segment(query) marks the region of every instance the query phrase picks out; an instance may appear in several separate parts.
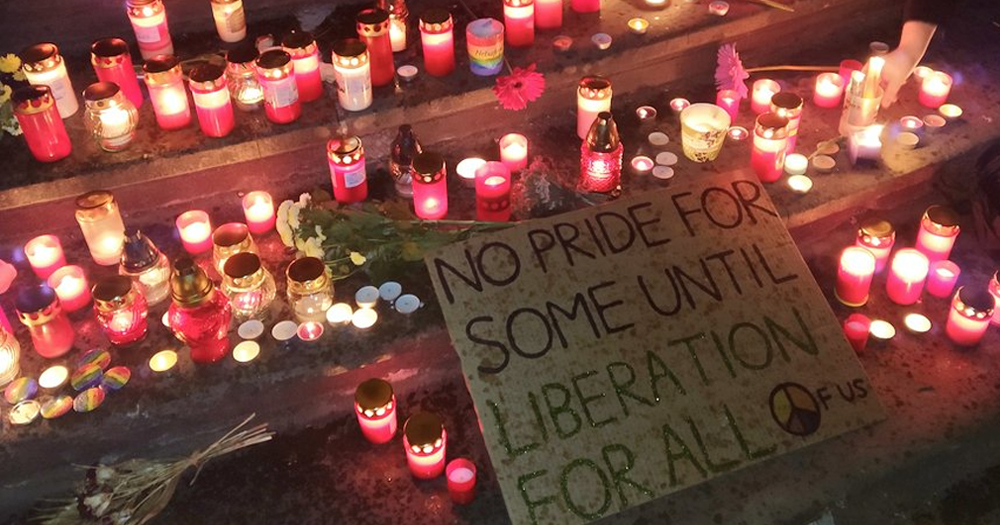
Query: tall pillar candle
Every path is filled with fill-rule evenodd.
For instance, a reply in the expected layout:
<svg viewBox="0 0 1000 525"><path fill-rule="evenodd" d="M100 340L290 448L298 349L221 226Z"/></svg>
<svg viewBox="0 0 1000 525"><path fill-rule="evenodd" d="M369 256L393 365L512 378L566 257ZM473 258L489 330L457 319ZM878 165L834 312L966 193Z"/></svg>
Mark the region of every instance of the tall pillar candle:
<svg viewBox="0 0 1000 525"><path fill-rule="evenodd" d="M738 93L734 90L730 90L720 90L717 92L716 105L723 108L730 116L732 122L735 122L738 116L741 99Z"/></svg>
<svg viewBox="0 0 1000 525"><path fill-rule="evenodd" d="M375 87L392 84L394 76L394 66L389 29L389 15L387 11L377 8L363 10L356 16L356 27L360 40L365 43L368 49L371 72L371 81Z"/></svg>
<svg viewBox="0 0 1000 525"><path fill-rule="evenodd" d="M467 51L469 58L471 72L478 76L492 76L498 74L503 67L504 49L504 24L492 18L481 18L468 23L466 30Z"/></svg>
<svg viewBox="0 0 1000 525"><path fill-rule="evenodd" d="M28 86L16 90L11 96L11 103L13 111L31 155L39 162L45 163L58 161L70 155L72 151L72 145L56 106L51 90L48 86Z"/></svg>
<svg viewBox="0 0 1000 525"><path fill-rule="evenodd" d="M510 207L511 177L510 169L504 164L499 162L487 162L477 169L475 176L477 211L477 220L492 222L505 222L510 220L511 211Z"/></svg>
<svg viewBox="0 0 1000 525"><path fill-rule="evenodd" d="M126 11L134 32L142 58L148 60L160 55L174 55L174 49L168 26L166 12L162 0L126 0Z"/></svg>
<svg viewBox="0 0 1000 525"><path fill-rule="evenodd" d="M514 47L524 47L531 46L534 41L534 0L503 0L504 6L504 21L507 45Z"/></svg>
<svg viewBox="0 0 1000 525"><path fill-rule="evenodd" d="M890 267L890 272L887 279L886 288L888 296L894 303L905 306L913 304L919 300L929 271L929 261L925 255L914 249L906 248L898 251L893 258Z"/></svg>
<svg viewBox="0 0 1000 525"><path fill-rule="evenodd" d="M285 124L293 122L301 116L302 110L294 73L294 68L291 57L287 52L277 49L273 49L263 53L256 59L255 64L258 79L263 89L264 97L265 114L270 121L279 124Z"/></svg>
<svg viewBox="0 0 1000 525"><path fill-rule="evenodd" d="M751 97L751 109L758 115L769 111L771 106L771 99L773 95L781 91L780 85L776 81L769 79L761 79L753 82Z"/></svg>
<svg viewBox="0 0 1000 525"><path fill-rule="evenodd" d="M814 92L813 101L817 107L830 109L839 107L843 96L844 86L844 80L838 73L822 73L817 76Z"/></svg>
<svg viewBox="0 0 1000 525"><path fill-rule="evenodd" d="M927 76L923 79L918 97L920 104L931 109L936 109L946 102L950 92L953 82L952 77L946 73L939 71L935 71Z"/></svg>
<svg viewBox="0 0 1000 525"><path fill-rule="evenodd" d="M432 8L424 12L419 21L419 25L425 70L431 76L445 76L451 74L455 68L455 55L452 17L446 9Z"/></svg>
<svg viewBox="0 0 1000 525"><path fill-rule="evenodd" d="M124 243L124 225L117 201L111 192L104 190L97 190L83 194L76 199L76 209L75 216L83 235L92 257L97 264L107 266L120 264Z"/></svg>
<svg viewBox="0 0 1000 525"><path fill-rule="evenodd" d="M127 99L137 108L143 106L144 100L130 54L127 42L120 38L105 38L94 41L91 47L91 62L98 79L102 82L112 82L119 86Z"/></svg>
<svg viewBox="0 0 1000 525"><path fill-rule="evenodd" d="M985 289L961 287L954 296L948 317L945 331L949 339L957 345L967 347L979 345L989 326L995 307L993 298Z"/></svg>
<svg viewBox="0 0 1000 525"><path fill-rule="evenodd" d="M500 138L499 146L501 162L509 168L513 173L527 168L528 144L527 138L523 135L515 133L509 133Z"/></svg>
<svg viewBox="0 0 1000 525"><path fill-rule="evenodd" d="M339 103L342 108L348 111L361 111L371 106L373 99L370 64L367 46L358 39L345 39L335 43L333 49L333 62Z"/></svg>
<svg viewBox="0 0 1000 525"><path fill-rule="evenodd" d="M216 28L220 38L223 42L232 43L241 41L246 37L247 29L243 0L211 0L211 5Z"/></svg>
<svg viewBox="0 0 1000 525"><path fill-rule="evenodd" d="M191 113L180 64L177 58L171 55L161 55L154 58L148 59L144 65L145 79L158 125L165 130L174 130L186 127L191 122Z"/></svg>
<svg viewBox="0 0 1000 525"><path fill-rule="evenodd" d="M410 470L414 477L421 479L434 479L444 472L447 441L447 434L440 417L434 414L423 412L418 412L409 418L404 425L404 445Z"/></svg>
<svg viewBox="0 0 1000 525"><path fill-rule="evenodd" d="M606 111L610 112L613 94L612 83L610 79L599 76L586 76L579 81L577 92L577 135L582 141L586 138L591 126L596 119L598 114Z"/></svg>
<svg viewBox="0 0 1000 525"><path fill-rule="evenodd" d="M363 435L370 443L381 444L390 441L395 435L397 428L397 414L395 398L391 384L381 379L374 378L362 382L357 388L355 394L355 407L357 419Z"/></svg>
<svg viewBox="0 0 1000 525"><path fill-rule="evenodd" d="M888 262L895 240L895 230L893 225L887 221L877 218L873 218L863 221L859 228L855 244L860 247L865 248L875 256L876 262L875 273L881 273L885 268Z"/></svg>
<svg viewBox="0 0 1000 525"><path fill-rule="evenodd" d="M299 98L300 102L309 102L317 100L323 96L323 84L320 71L321 60L318 46L311 33L300 31L293 31L284 37L282 41L282 48L291 56Z"/></svg>
<svg viewBox="0 0 1000 525"><path fill-rule="evenodd" d="M359 137L338 135L329 140L327 146L328 159L334 196L337 201L344 204L364 201L367 197L368 191L364 147Z"/></svg>
<svg viewBox="0 0 1000 525"><path fill-rule="evenodd" d="M783 172L784 159L787 146L787 133L788 119L773 113L763 113L757 119L754 135L753 146L751 152L751 165L758 178L763 182L774 182L780 179Z"/></svg>
<svg viewBox="0 0 1000 525"><path fill-rule="evenodd" d="M583 14L584 13L595 13L601 11L601 0L571 0L571 8L574 12Z"/></svg>
<svg viewBox="0 0 1000 525"><path fill-rule="evenodd" d="M66 265L66 261L63 249L59 238L54 235L47 234L35 237L26 243L24 247L24 253L33 271L38 278L45 279L58 269Z"/></svg>
<svg viewBox="0 0 1000 525"><path fill-rule="evenodd" d="M782 117L788 119L787 133L788 141L785 154L794 153L797 142L798 134L804 103L802 98L792 93L784 92L779 92L772 96L770 111Z"/></svg>
<svg viewBox="0 0 1000 525"><path fill-rule="evenodd" d="M943 206L935 205L929 207L922 216L916 242L915 248L924 254L931 262L949 259L955 241L960 232L959 216L953 209Z"/></svg>
<svg viewBox="0 0 1000 525"><path fill-rule="evenodd" d="M59 53L58 47L52 43L41 43L29 47L23 50L20 55L24 76L30 85L42 85L50 87L59 115L64 119L73 115L79 110L79 103L68 74L64 59Z"/></svg>
<svg viewBox="0 0 1000 525"><path fill-rule="evenodd" d="M201 65L193 69L189 76L190 85L198 119L202 132L208 137L223 137L227 135L233 130L235 123L230 93L226 82L224 66L209 63Z"/></svg>
<svg viewBox="0 0 1000 525"><path fill-rule="evenodd" d="M837 299L846 306L855 307L863 306L868 301L871 283L875 272L875 256L864 248L853 246L844 250L841 255L838 270L835 292Z"/></svg>
<svg viewBox="0 0 1000 525"><path fill-rule="evenodd" d="M415 212L419 218L427 220L437 220L442 219L447 215L448 207L448 198L445 161L441 155L432 152L424 151L414 156L412 163L412 178L413 200Z"/></svg>
<svg viewBox="0 0 1000 525"><path fill-rule="evenodd" d="M563 26L563 0L535 0L535 25L537 29L545 30L546 29L557 29Z"/></svg>

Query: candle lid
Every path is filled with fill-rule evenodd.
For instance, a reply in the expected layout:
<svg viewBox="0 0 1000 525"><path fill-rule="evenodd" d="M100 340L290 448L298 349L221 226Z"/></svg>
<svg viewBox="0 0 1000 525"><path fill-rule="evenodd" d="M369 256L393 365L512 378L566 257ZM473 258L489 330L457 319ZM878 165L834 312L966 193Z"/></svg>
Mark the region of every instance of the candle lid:
<svg viewBox="0 0 1000 525"><path fill-rule="evenodd" d="M228 51L226 55L227 62L237 64L244 64L255 61L260 55L259 51L254 45L247 43Z"/></svg>
<svg viewBox="0 0 1000 525"><path fill-rule="evenodd" d="M957 234L960 228L959 223L959 214L951 208L939 205L932 205L926 209L923 218L924 225L934 233L944 235L953 235Z"/></svg>
<svg viewBox="0 0 1000 525"><path fill-rule="evenodd" d="M995 307L995 301L992 295L984 288L971 288L967 286L963 286L957 291L955 299L955 308L963 312L966 316L984 319L991 316Z"/></svg>
<svg viewBox="0 0 1000 525"><path fill-rule="evenodd" d="M593 124L591 126L586 138L586 144L591 151L598 152L611 152L616 150L621 144L616 124L611 113L606 111L599 113Z"/></svg>
<svg viewBox="0 0 1000 525"><path fill-rule="evenodd" d="M612 92L612 83L610 79L600 76L586 76L580 80L578 88L579 93L589 99L603 99L611 96Z"/></svg>
<svg viewBox="0 0 1000 525"><path fill-rule="evenodd" d="M303 31L295 31L293 30L282 39L281 44L284 48L293 49L304 49L315 44L315 39L311 33Z"/></svg>
<svg viewBox="0 0 1000 525"><path fill-rule="evenodd" d="M318 292L327 288L329 280L326 266L321 259L314 257L302 257L292 262L288 267L286 271L287 284L290 291L301 294Z"/></svg>
<svg viewBox="0 0 1000 525"><path fill-rule="evenodd" d="M788 119L775 113L766 112L758 116L756 122L756 133L768 139L778 139L785 138L787 134Z"/></svg>
<svg viewBox="0 0 1000 525"><path fill-rule="evenodd" d="M210 63L205 63L194 68L189 74L189 80L193 83L205 83L207 88L213 87L216 81L223 77L226 68L218 64Z"/></svg>
<svg viewBox="0 0 1000 525"><path fill-rule="evenodd" d="M136 295L131 293L133 289L131 277L120 275L116 275L102 279L95 284L92 291L95 307L98 311L105 312L111 311L131 305Z"/></svg>
<svg viewBox="0 0 1000 525"><path fill-rule="evenodd" d="M359 40L352 38L336 41L333 46L334 58L352 58L361 57L367 53L367 45ZM352 65L349 63L345 63L342 65Z"/></svg>
<svg viewBox="0 0 1000 525"><path fill-rule="evenodd" d="M154 265L162 254L149 238L137 230L126 231L124 243L124 247L121 264L123 269L132 273L136 273L146 269Z"/></svg>
<svg viewBox="0 0 1000 525"><path fill-rule="evenodd" d="M91 52L93 57L97 57L107 59L115 58L129 53L128 43L123 39L115 37L96 39L91 46ZM99 65L115 65L111 60L99 61Z"/></svg>
<svg viewBox="0 0 1000 525"><path fill-rule="evenodd" d="M360 11L356 18L358 35L364 37L375 37L381 35L387 30L388 26L389 13L385 10L380 8L370 8Z"/></svg>
<svg viewBox="0 0 1000 525"><path fill-rule="evenodd" d="M45 42L33 45L26 48L20 53L20 57L26 70L31 71L43 71L55 64L56 60L50 64L50 59L57 59L59 52L58 48L54 43Z"/></svg>
<svg viewBox="0 0 1000 525"><path fill-rule="evenodd" d="M151 74L155 74L168 72L179 65L179 59L174 55L158 55L145 61L143 68L144 72Z"/></svg>
<svg viewBox="0 0 1000 525"><path fill-rule="evenodd" d="M420 30L432 33L442 33L451 30L453 25L451 14L446 9L440 8L430 8L423 12L419 19L419 26Z"/></svg>
<svg viewBox="0 0 1000 525"><path fill-rule="evenodd" d="M200 305L212 296L214 292L214 285L205 272L189 257L183 257L176 260L173 265L173 271L170 282L171 286L171 297L177 305L185 307L192 307Z"/></svg>
<svg viewBox="0 0 1000 525"><path fill-rule="evenodd" d="M414 155L412 165L413 171L422 176L422 179L431 179L421 181L429 183L438 180L437 174L443 170L445 166L445 161L442 155L434 152L425 151Z"/></svg>
<svg viewBox="0 0 1000 525"><path fill-rule="evenodd" d="M75 203L78 210L91 210L103 207L113 203L115 199L112 193L106 190L94 190L81 195L76 199Z"/></svg>
<svg viewBox="0 0 1000 525"><path fill-rule="evenodd" d="M55 291L44 283L21 291L16 298L15 307L22 323L31 326L42 324L54 318L61 310Z"/></svg>
<svg viewBox="0 0 1000 525"><path fill-rule="evenodd" d="M242 245L247 242L250 237L249 229L245 224L233 222L220 225L212 234L213 245L224 248L229 248Z"/></svg>
<svg viewBox="0 0 1000 525"><path fill-rule="evenodd" d="M859 234L864 240L868 241L873 239L895 238L895 232L894 227L890 222L880 218L870 218L861 223L859 230Z"/></svg>
<svg viewBox="0 0 1000 525"><path fill-rule="evenodd" d="M99 102L112 97L120 92L120 88L115 82L98 82L92 84L85 89L83 93L84 101L90 103Z"/></svg>
<svg viewBox="0 0 1000 525"><path fill-rule="evenodd" d="M797 110L802 108L803 104L803 99L793 93L783 91L773 95L771 99L771 105L774 107L785 110Z"/></svg>
<svg viewBox="0 0 1000 525"><path fill-rule="evenodd" d="M363 145L360 138L354 135L347 136L341 135L336 135L328 141L327 148L328 155L331 161L338 163L348 164L359 161L363 157L364 153Z"/></svg>
<svg viewBox="0 0 1000 525"><path fill-rule="evenodd" d="M379 378L372 378L363 382L357 387L355 395L355 401L359 410L363 412L372 411L386 407L392 401L393 391L391 384ZM365 414L370 417L373 414Z"/></svg>
<svg viewBox="0 0 1000 525"><path fill-rule="evenodd" d="M441 439L444 430L443 423L440 417L435 414L424 412L418 412L410 417L406 422L404 426L404 434L410 446L422 447L429 445L436 445L436 442Z"/></svg>
<svg viewBox="0 0 1000 525"><path fill-rule="evenodd" d="M11 96L14 112L21 114L33 114L42 112L47 110L53 106L55 101L50 88L45 85L32 85L16 89Z"/></svg>
<svg viewBox="0 0 1000 525"><path fill-rule="evenodd" d="M281 68L287 65L291 60L291 56L283 50L279 49L273 49L263 53L257 58L255 62L258 67L264 69L272 69Z"/></svg>
<svg viewBox="0 0 1000 525"><path fill-rule="evenodd" d="M257 274L261 274L262 266L259 256L251 252L242 252L227 258L224 268L224 273L228 280L237 281L253 277ZM251 283L241 283L245 285Z"/></svg>

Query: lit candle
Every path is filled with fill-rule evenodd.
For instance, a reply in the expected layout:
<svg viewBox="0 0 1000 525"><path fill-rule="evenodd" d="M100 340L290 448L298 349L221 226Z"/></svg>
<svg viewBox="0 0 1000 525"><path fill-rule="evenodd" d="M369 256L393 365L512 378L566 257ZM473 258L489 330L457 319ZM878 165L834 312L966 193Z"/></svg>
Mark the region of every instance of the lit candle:
<svg viewBox="0 0 1000 525"><path fill-rule="evenodd" d="M381 379L373 378L363 382L357 387L355 395L355 407L358 423L365 438L372 443L381 444L390 441L395 435L397 428L397 420L395 398L391 384Z"/></svg>
<svg viewBox="0 0 1000 525"><path fill-rule="evenodd" d="M211 0L211 5L216 28L221 40L228 43L238 42L242 40L246 37L247 28L243 0Z"/></svg>
<svg viewBox="0 0 1000 525"><path fill-rule="evenodd" d="M15 300L16 308L20 322L26 326L31 337L34 350L44 358L53 358L62 356L72 349L76 333L65 313L54 290L46 285L23 288Z"/></svg>
<svg viewBox="0 0 1000 525"><path fill-rule="evenodd" d="M293 122L301 116L301 105L294 73L294 68L291 55L281 49L272 49L261 54L255 61L255 66L258 80L263 88L264 98L265 114L270 121L279 124L285 124Z"/></svg>
<svg viewBox="0 0 1000 525"><path fill-rule="evenodd" d="M379 7L385 8L389 14L389 33L392 52L396 53L405 51L407 46L409 11L405 0L380 0L378 3Z"/></svg>
<svg viewBox="0 0 1000 525"><path fill-rule="evenodd" d="M925 66L918 66L914 68L914 69L912 74L914 78L921 81L934 72L932 68Z"/></svg>
<svg viewBox="0 0 1000 525"><path fill-rule="evenodd" d="M113 194L104 190L97 190L80 195L76 200L76 208L75 217L80 227L92 257L97 264L105 266L117 265L120 263L125 239L123 222L120 210Z"/></svg>
<svg viewBox="0 0 1000 525"><path fill-rule="evenodd" d="M447 76L455 70L455 55L453 29L453 19L446 9L432 8L424 12L419 19L419 25L425 70L431 76Z"/></svg>
<svg viewBox="0 0 1000 525"><path fill-rule="evenodd" d="M404 445L410 470L414 477L421 479L434 479L444 472L447 441L447 435L441 419L437 415L425 412L418 412L410 417L404 425Z"/></svg>
<svg viewBox="0 0 1000 525"><path fill-rule="evenodd" d="M61 268L50 275L47 280L48 286L54 289L64 310L71 312L81 310L91 302L91 291L84 270L80 266L70 265Z"/></svg>
<svg viewBox="0 0 1000 525"><path fill-rule="evenodd" d="M826 108L834 108L839 107L843 95L844 85L844 79L838 73L822 73L817 76L814 93L813 102L817 107Z"/></svg>
<svg viewBox="0 0 1000 525"><path fill-rule="evenodd" d="M282 47L292 58L294 74L300 102L309 102L317 100L323 96L323 84L320 71L320 65L321 61L318 46L311 33L301 31L292 31L282 39Z"/></svg>
<svg viewBox="0 0 1000 525"><path fill-rule="evenodd" d="M70 155L72 151L72 145L62 120L59 116L51 90L48 86L31 86L16 89L10 97L14 115L19 125L30 152L37 161L45 163L58 161Z"/></svg>
<svg viewBox="0 0 1000 525"><path fill-rule="evenodd" d="M237 108L243 111L250 111L258 109L263 102L264 95L262 86L256 74L255 62L260 53L254 45L241 45L227 52L226 56L227 64L226 75L231 95Z"/></svg>
<svg viewBox="0 0 1000 525"><path fill-rule="evenodd" d="M988 285L988 289L995 301L994 314L991 323L994 325L1000 325L1000 271L994 273L994 274Z"/></svg>
<svg viewBox="0 0 1000 525"><path fill-rule="evenodd" d="M491 222L505 222L510 220L511 212L510 208L511 174L507 166L499 162L487 162L476 172L476 186L477 220Z"/></svg>
<svg viewBox="0 0 1000 525"><path fill-rule="evenodd" d="M921 134L925 123L919 117L913 116L905 116L900 118L899 123L902 131L911 132L919 135Z"/></svg>
<svg viewBox="0 0 1000 525"><path fill-rule="evenodd" d="M631 32L638 35L642 35L646 33L649 26L649 22L645 19L636 17L628 20L627 24L630 31Z"/></svg>
<svg viewBox="0 0 1000 525"><path fill-rule="evenodd" d="M781 92L773 95L771 99L770 112L774 113L784 118L788 119L787 133L788 139L786 150L789 153L794 152L797 142L798 132L802 116L802 112L804 103L802 98L792 93L785 92Z"/></svg>
<svg viewBox="0 0 1000 525"><path fill-rule="evenodd" d="M721 90L717 92L716 105L723 108L730 116L734 123L738 116L741 99L736 91L726 89L728 90Z"/></svg>
<svg viewBox="0 0 1000 525"><path fill-rule="evenodd" d="M40 279L44 279L51 275L54 271L66 265L64 253L59 239L54 235L41 235L30 240L24 247L24 252L33 271Z"/></svg>
<svg viewBox="0 0 1000 525"><path fill-rule="evenodd" d="M723 0L714 0L709 3L708 7L709 13L718 16L725 16L728 12L730 7L729 3Z"/></svg>
<svg viewBox="0 0 1000 525"><path fill-rule="evenodd" d="M808 168L809 162L808 158L804 155L796 153L786 155L784 164L784 171L790 175L804 175Z"/></svg>
<svg viewBox="0 0 1000 525"><path fill-rule="evenodd" d="M959 106L954 104L946 103L948 104L943 104L938 108L938 112L948 121L954 121L960 118L963 113L963 109Z"/></svg>
<svg viewBox="0 0 1000 525"><path fill-rule="evenodd" d="M246 221L251 233L258 235L266 233L272 230L275 224L275 213L273 201L271 195L264 191L253 191L246 194L242 200L242 204Z"/></svg>
<svg viewBox="0 0 1000 525"><path fill-rule="evenodd" d="M505 135L500 139L499 144L501 161L513 172L519 171L527 167L528 142L525 136L517 133L510 133Z"/></svg>
<svg viewBox="0 0 1000 525"><path fill-rule="evenodd" d="M111 152L120 151L126 148L133 139L138 122L138 112L132 104L124 95L117 84L110 82L99 82L90 85L83 93L86 108L84 118L85 124L94 139L103 150Z"/></svg>
<svg viewBox="0 0 1000 525"><path fill-rule="evenodd" d="M233 359L240 363L247 363L256 359L260 353L260 344L255 341L245 340L234 346L232 353Z"/></svg>
<svg viewBox="0 0 1000 525"><path fill-rule="evenodd" d="M940 115L934 114L930 114L923 117L924 128L927 133L935 133L941 129L946 125L947 121L945 118Z"/></svg>
<svg viewBox="0 0 1000 525"><path fill-rule="evenodd" d="M382 86L391 84L393 80L395 71L393 59L391 42L389 32L389 13L381 8L364 9L356 16L356 28L360 39L368 48L371 72L371 81L374 86Z"/></svg>
<svg viewBox="0 0 1000 525"><path fill-rule="evenodd" d="M646 105L636 108L636 115L640 121L650 121L656 119L658 113L655 107Z"/></svg>
<svg viewBox="0 0 1000 525"><path fill-rule="evenodd" d="M535 24L538 29L552 29L561 28L563 21L563 0L536 0L535 5Z"/></svg>
<svg viewBox="0 0 1000 525"><path fill-rule="evenodd" d="M171 369L176 365L178 359L177 352L168 349L159 351L150 358L148 364L150 369L155 372L160 373L165 372Z"/></svg>
<svg viewBox="0 0 1000 525"><path fill-rule="evenodd" d="M142 106L144 101L136 73L134 69L127 42L119 38L103 38L93 42L91 49L91 63L99 81L104 82L112 82L117 84L128 100L137 108Z"/></svg>
<svg viewBox="0 0 1000 525"><path fill-rule="evenodd" d="M731 140L739 142L745 140L749 137L749 131L745 128L741 126L731 126L727 131L727 135Z"/></svg>
<svg viewBox="0 0 1000 525"><path fill-rule="evenodd" d="M164 3L160 0L126 0L126 10L137 40L141 55L144 60L149 60L159 55L172 55L174 50L168 26Z"/></svg>
<svg viewBox="0 0 1000 525"><path fill-rule="evenodd" d="M635 156L630 162L631 167L633 172L638 175L649 175L657 164L650 157L644 156Z"/></svg>
<svg viewBox="0 0 1000 525"><path fill-rule="evenodd" d="M112 344L120 346L134 343L141 340L146 336L148 327L148 304L143 294L135 287L131 278L123 274L101 279L93 286L94 309L96 318L105 335Z"/></svg>
<svg viewBox="0 0 1000 525"><path fill-rule="evenodd" d="M326 321L333 326L346 324L351 322L354 314L353 308L347 303L336 303L329 308L326 312Z"/></svg>
<svg viewBox="0 0 1000 525"><path fill-rule="evenodd" d="M909 313L904 318L904 326L911 332L915 334L923 334L929 332L932 326L931 321L924 315L917 313Z"/></svg>
<svg viewBox="0 0 1000 525"><path fill-rule="evenodd" d="M353 135L349 136L337 135L329 140L327 146L328 159L334 196L337 201L344 204L364 201L367 197L368 189L364 148L360 138Z"/></svg>
<svg viewBox="0 0 1000 525"><path fill-rule="evenodd" d="M805 194L810 192L814 184L811 178L805 175L791 175L787 180L787 185L794 193L801 194Z"/></svg>
<svg viewBox="0 0 1000 525"><path fill-rule="evenodd" d="M960 230L958 214L950 208L943 206L936 205L928 207L922 217L917 237L915 248L924 254L931 262L948 259Z"/></svg>
<svg viewBox="0 0 1000 525"><path fill-rule="evenodd" d="M682 111L691 105L690 101L685 98L678 97L670 100L669 104L673 112L679 115Z"/></svg>
<svg viewBox="0 0 1000 525"><path fill-rule="evenodd" d="M896 333L895 327L889 322L879 319L875 319L870 321L870 335L877 343L884 343L895 337Z"/></svg>
<svg viewBox="0 0 1000 525"><path fill-rule="evenodd" d="M186 90L184 84L180 64L177 58L171 55L165 55L148 59L143 66L146 84L149 90L150 97L158 125L165 130L176 130L187 126L191 120L191 114Z"/></svg>
<svg viewBox="0 0 1000 525"><path fill-rule="evenodd" d="M887 221L877 218L872 218L863 222L859 228L855 245L866 249L874 255L876 260L876 267L875 272L880 273L885 269L895 241L895 231L893 225Z"/></svg>
<svg viewBox="0 0 1000 525"><path fill-rule="evenodd" d="M21 52L22 67L25 78L31 85L43 85L49 87L54 98L58 113L63 119L70 117L78 111L79 107L77 96L70 81L64 60L55 44L49 43L41 43L27 48Z"/></svg>
<svg viewBox="0 0 1000 525"><path fill-rule="evenodd" d="M994 312L995 305L993 297L984 289L974 289L967 287L960 287L954 297L945 330L948 337L955 344L961 346L974 346L979 344L990 325L990 321Z"/></svg>
<svg viewBox="0 0 1000 525"><path fill-rule="evenodd" d="M871 327L871 320L865 315L859 313L855 313L848 316L843 325L845 335L855 352L860 353L865 349L868 340Z"/></svg>
<svg viewBox="0 0 1000 525"><path fill-rule="evenodd" d="M769 111L771 106L771 99L773 95L781 91L780 85L776 81L769 79L761 79L754 82L752 89L751 108L758 115Z"/></svg>
<svg viewBox="0 0 1000 525"><path fill-rule="evenodd" d="M594 121L600 112L610 111L613 95L612 84L610 80L604 77L596 76L582 77L578 85L577 96L577 134L581 140L585 139Z"/></svg>
<svg viewBox="0 0 1000 525"><path fill-rule="evenodd" d="M838 73L842 80L842 83L845 87L849 82L854 71L861 71L864 66L860 61L852 59L845 59L840 62Z"/></svg>
<svg viewBox="0 0 1000 525"><path fill-rule="evenodd" d="M39 376L38 381L39 387L46 390L53 391L63 386L67 381L69 377L69 371L65 366L59 365L55 365L45 369Z"/></svg>
<svg viewBox="0 0 1000 525"><path fill-rule="evenodd" d="M181 214L176 220L176 227L179 233L183 246L188 253L194 255L206 252L211 249L213 245L211 237L212 229L209 216L207 212L200 210L191 210Z"/></svg>
<svg viewBox="0 0 1000 525"><path fill-rule="evenodd" d="M412 182L414 207L416 215L422 219L429 220L443 219L447 215L448 207L448 198L445 161L443 157L436 153L424 151L414 156L412 164Z"/></svg>
<svg viewBox="0 0 1000 525"><path fill-rule="evenodd" d="M189 80L200 128L205 135L211 137L224 137L232 131L235 123L230 94L226 80L224 67L214 64L204 64L193 69L189 76Z"/></svg>
<svg viewBox="0 0 1000 525"><path fill-rule="evenodd" d="M360 308L352 314L351 322L354 327L361 329L367 329L374 325L377 321L378 315L376 310L369 308Z"/></svg>
<svg viewBox="0 0 1000 525"><path fill-rule="evenodd" d="M952 77L946 73L940 71L936 71L923 79L918 98L919 102L924 106L932 109L936 109L947 101L953 82Z"/></svg>
<svg viewBox="0 0 1000 525"><path fill-rule="evenodd" d="M600 11L601 7L601 0L571 0L571 9L577 13L595 13Z"/></svg>
<svg viewBox="0 0 1000 525"><path fill-rule="evenodd" d="M620 188L623 152L624 147L621 141L613 115L609 112L599 113L586 138L581 145L580 176L578 188L586 192L613 193Z"/></svg>
<svg viewBox="0 0 1000 525"><path fill-rule="evenodd" d="M316 341L321 338L325 330L323 324L312 321L308 321L299 325L297 329L296 334L300 340L308 343Z"/></svg>
<svg viewBox="0 0 1000 525"><path fill-rule="evenodd" d="M890 265L890 273L887 279L886 287L889 298L895 303L903 306L914 304L920 298L929 270L929 262L926 256L917 250L910 248L898 250Z"/></svg>
<svg viewBox="0 0 1000 525"><path fill-rule="evenodd" d="M503 0L504 8L504 21L506 37L506 44L515 47L524 47L532 45L534 38L534 0Z"/></svg>
<svg viewBox="0 0 1000 525"><path fill-rule="evenodd" d="M463 458L459 458L449 462L446 469L447 487L452 500L454 503L463 505L471 503L475 496L476 474L476 467L470 460Z"/></svg>
<svg viewBox="0 0 1000 525"><path fill-rule="evenodd" d="M851 133L848 140L849 152L849 156L852 164L856 164L861 161L878 161L881 157L882 142L881 137L883 129L883 125L872 125L855 132Z"/></svg>
<svg viewBox="0 0 1000 525"><path fill-rule="evenodd" d="M211 234L212 256L213 264L220 275L226 276L225 268L228 259L238 254L247 252L258 255L258 250L246 224L235 222L230 222L217 227ZM253 260L245 260L244 270L253 267ZM208 228L212 228L209 223Z"/></svg>
<svg viewBox="0 0 1000 525"><path fill-rule="evenodd" d="M782 174L786 149L788 141L787 130L789 123L788 119L773 113L763 113L757 118L751 155L751 166L758 177L763 182L774 182L780 179Z"/></svg>
<svg viewBox="0 0 1000 525"><path fill-rule="evenodd" d="M836 298L845 306L856 307L864 305L868 300L871 282L875 272L875 256L863 248L852 246L844 250L841 254L835 291Z"/></svg>
<svg viewBox="0 0 1000 525"><path fill-rule="evenodd" d="M464 186L472 188L476 188L476 174L480 167L486 164L486 160L476 157L462 159L456 167L456 171L462 181Z"/></svg>
<svg viewBox="0 0 1000 525"><path fill-rule="evenodd" d="M18 378L20 374L20 345L10 330L4 328L0 330L0 388ZM46 374L43 372L42 377L39 378L39 383ZM65 383L65 376L61 381Z"/></svg>
<svg viewBox="0 0 1000 525"><path fill-rule="evenodd" d="M958 280L961 271L957 264L951 261L945 260L940 261L935 261L930 264L928 279L926 286L928 293L934 297L943 298L950 297Z"/></svg>
<svg viewBox="0 0 1000 525"><path fill-rule="evenodd" d="M492 76L500 72L503 66L504 48L504 25L497 20L490 18L481 18L468 23L466 30L467 50L469 58L471 72L478 76Z"/></svg>
<svg viewBox="0 0 1000 525"><path fill-rule="evenodd" d="M373 101L371 72L367 47L364 43L357 39L345 39L335 43L333 49L333 62L339 103L343 109L350 111L360 111L369 108Z"/></svg>

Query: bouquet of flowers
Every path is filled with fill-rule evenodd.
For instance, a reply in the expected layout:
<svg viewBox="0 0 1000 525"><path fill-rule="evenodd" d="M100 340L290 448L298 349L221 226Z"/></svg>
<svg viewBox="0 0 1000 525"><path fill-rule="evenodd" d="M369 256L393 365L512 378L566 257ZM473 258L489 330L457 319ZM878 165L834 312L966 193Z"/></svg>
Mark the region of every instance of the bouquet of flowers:
<svg viewBox="0 0 1000 525"><path fill-rule="evenodd" d="M23 85L26 79L21 68L21 60L16 54L8 53L0 57L0 131L16 136L22 133L19 125L13 113L13 106L11 102L11 96L14 89Z"/></svg>

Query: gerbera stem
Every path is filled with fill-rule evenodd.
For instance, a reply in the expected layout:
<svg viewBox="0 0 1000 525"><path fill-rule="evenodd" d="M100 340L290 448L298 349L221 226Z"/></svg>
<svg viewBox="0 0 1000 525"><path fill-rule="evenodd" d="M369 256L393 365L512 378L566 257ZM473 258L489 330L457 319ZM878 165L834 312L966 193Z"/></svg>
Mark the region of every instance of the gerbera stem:
<svg viewBox="0 0 1000 525"><path fill-rule="evenodd" d="M777 71L793 71L816 72L826 72L839 71L839 67L825 66L806 66L784 65L779 65L777 66L771 66L751 68L746 69L746 72L751 73Z"/></svg>

